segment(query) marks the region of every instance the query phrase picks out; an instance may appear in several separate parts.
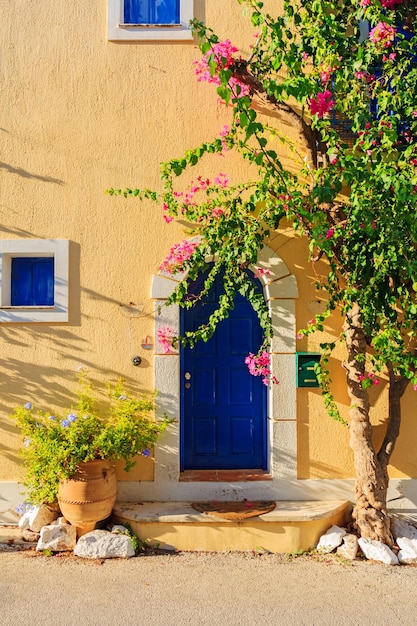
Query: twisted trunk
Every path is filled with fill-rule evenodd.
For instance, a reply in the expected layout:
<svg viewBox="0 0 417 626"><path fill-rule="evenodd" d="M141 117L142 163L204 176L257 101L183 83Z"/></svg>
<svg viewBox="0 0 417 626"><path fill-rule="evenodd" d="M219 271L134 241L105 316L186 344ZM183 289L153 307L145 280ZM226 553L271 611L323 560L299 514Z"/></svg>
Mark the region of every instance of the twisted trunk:
<svg viewBox="0 0 417 626"><path fill-rule="evenodd" d="M348 392L351 399L350 416L350 446L353 452L356 482L355 483L355 502L353 517L361 536L392 545L393 539L390 530L390 520L387 511L387 492L389 483L388 466L399 433L401 418L400 400L409 380L402 378L396 378L391 364L387 364L390 378L389 399L389 412L385 437L380 450L376 452L372 440L372 429L370 419L370 406L367 390L362 388L361 379L365 371L366 340L362 325L359 305L355 303L346 317L344 328L348 354L346 362Z"/></svg>

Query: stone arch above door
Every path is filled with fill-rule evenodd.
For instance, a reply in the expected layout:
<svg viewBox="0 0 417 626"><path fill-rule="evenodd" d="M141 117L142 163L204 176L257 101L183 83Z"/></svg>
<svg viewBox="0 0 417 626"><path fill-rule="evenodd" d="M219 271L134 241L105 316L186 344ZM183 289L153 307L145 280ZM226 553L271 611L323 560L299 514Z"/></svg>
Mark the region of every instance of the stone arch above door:
<svg viewBox="0 0 417 626"><path fill-rule="evenodd" d="M273 479L296 479L297 472L296 403L296 328L295 301L298 296L298 289L295 276L291 274L283 261L273 250L266 246L260 253L256 267L251 269L261 268L268 271L260 277L274 329L274 336L271 342L271 359L272 373L278 378L280 385L270 385L268 403L269 447L269 466ZM162 273L152 276L151 297L155 303L155 320L154 361L155 387L158 392L158 415L166 414L175 420L161 445L156 448L155 487L159 485L163 490L163 484L177 482L180 474L180 451L179 423L180 407L179 352L174 350L168 354L164 353L163 346L158 343L157 333L160 328L167 326L179 334L179 305L164 306L177 285L185 276L184 274L174 276Z"/></svg>

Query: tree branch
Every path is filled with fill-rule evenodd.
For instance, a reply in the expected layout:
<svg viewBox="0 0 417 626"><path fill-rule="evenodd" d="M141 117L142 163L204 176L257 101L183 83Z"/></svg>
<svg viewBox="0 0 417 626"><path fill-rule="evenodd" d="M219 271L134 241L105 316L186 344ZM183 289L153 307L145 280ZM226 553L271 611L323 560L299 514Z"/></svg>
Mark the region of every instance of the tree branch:
<svg viewBox="0 0 417 626"><path fill-rule="evenodd" d="M396 377L393 366L391 362L387 362L387 367L389 374L389 416L388 423L384 439L380 448L377 454L377 458L384 471L386 470L395 446L396 441L399 435L401 422L401 406L400 401L410 381L405 377Z"/></svg>
<svg viewBox="0 0 417 626"><path fill-rule="evenodd" d="M302 116L297 113L288 103L277 100L278 99L267 93L261 81L257 79L248 71L246 63L240 63L235 66L234 77L241 82L249 87L250 92L252 96L256 96L261 102L266 107L282 113L290 119L292 123L298 130L300 134L304 139L306 144L308 153L306 158L317 168L318 164L318 152L319 138Z"/></svg>

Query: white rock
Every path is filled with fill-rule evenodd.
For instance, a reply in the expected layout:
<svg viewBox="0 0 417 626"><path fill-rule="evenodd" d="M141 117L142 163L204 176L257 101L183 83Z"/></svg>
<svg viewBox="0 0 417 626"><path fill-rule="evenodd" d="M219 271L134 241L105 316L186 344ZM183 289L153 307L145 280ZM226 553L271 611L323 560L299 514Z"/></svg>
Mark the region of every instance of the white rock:
<svg viewBox="0 0 417 626"><path fill-rule="evenodd" d="M417 553L417 539L414 539L406 537L398 537L397 539L397 543L400 548L406 550L413 551Z"/></svg>
<svg viewBox="0 0 417 626"><path fill-rule="evenodd" d="M321 536L316 548L318 552L325 553L329 553L342 544L343 538L346 534L345 530L337 526L332 526L325 534Z"/></svg>
<svg viewBox="0 0 417 626"><path fill-rule="evenodd" d="M121 525L113 525L110 532L116 534L122 534L126 535L127 533L127 529L125 526Z"/></svg>
<svg viewBox="0 0 417 626"><path fill-rule="evenodd" d="M406 551L400 550L398 553L398 559L401 564L416 564L417 562L417 555L410 553Z"/></svg>
<svg viewBox="0 0 417 626"><path fill-rule="evenodd" d="M398 517L392 517L391 524L391 529L394 536L397 540L399 537L403 537L417 540L417 528L414 526L408 523L404 520Z"/></svg>
<svg viewBox="0 0 417 626"><path fill-rule="evenodd" d="M126 535L116 534L103 530L94 530L80 537L74 550L74 555L81 557L98 559L115 558L124 558L133 557L135 553L130 538Z"/></svg>
<svg viewBox="0 0 417 626"><path fill-rule="evenodd" d="M370 559L390 565L396 565L400 563L397 557L389 547L384 543L373 540L366 538L359 538L358 542L360 547L366 558Z"/></svg>
<svg viewBox="0 0 417 626"><path fill-rule="evenodd" d="M353 560L356 558L358 550L358 539L356 535L352 534L346 534L343 538L343 544L337 548L337 554L347 559Z"/></svg>
<svg viewBox="0 0 417 626"><path fill-rule="evenodd" d="M397 544L401 549L398 554L398 558L401 563L417 563L417 539L411 539L407 537L397 537Z"/></svg>
<svg viewBox="0 0 417 626"><path fill-rule="evenodd" d="M40 537L36 549L37 551L48 550L55 552L66 551L73 550L76 544L76 526L66 525L51 524L43 527L40 532Z"/></svg>
<svg viewBox="0 0 417 626"><path fill-rule="evenodd" d="M70 523L65 519L67 518L60 516L62 517L59 517L50 524L53 525L51 524L59 525L66 525Z"/></svg>
<svg viewBox="0 0 417 626"><path fill-rule="evenodd" d="M26 511L20 518L18 524L18 526L22 529L29 529L29 523L30 515L30 511Z"/></svg>
<svg viewBox="0 0 417 626"><path fill-rule="evenodd" d="M29 528L34 532L39 533L42 527L50 524L59 517L57 512L44 505L35 506L22 516L21 520L19 522L19 526L22 528Z"/></svg>

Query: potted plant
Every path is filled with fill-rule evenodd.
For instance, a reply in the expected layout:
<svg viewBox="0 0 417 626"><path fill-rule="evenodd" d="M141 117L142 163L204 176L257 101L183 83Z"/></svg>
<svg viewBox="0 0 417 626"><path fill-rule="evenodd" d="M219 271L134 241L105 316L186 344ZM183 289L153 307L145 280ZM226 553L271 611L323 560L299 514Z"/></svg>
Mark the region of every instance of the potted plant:
<svg viewBox="0 0 417 626"><path fill-rule="evenodd" d="M77 527L94 527L96 522L109 517L115 501L117 488L113 460L124 459L125 470L129 471L135 464L134 457L140 454L150 457L150 450L170 422L165 416L162 422L156 422L151 418L155 407L154 398L146 397L135 398L128 393L121 379L114 386L108 385L109 402L106 409L99 409L91 383L81 370L76 405L65 417L43 411L35 414L31 402L15 409L12 417L21 430L23 438L22 456L26 472L22 482L26 489L27 499L31 504L50 504L58 500L63 515Z"/></svg>

